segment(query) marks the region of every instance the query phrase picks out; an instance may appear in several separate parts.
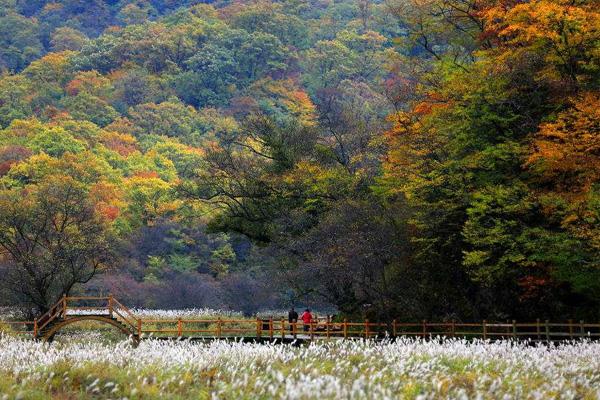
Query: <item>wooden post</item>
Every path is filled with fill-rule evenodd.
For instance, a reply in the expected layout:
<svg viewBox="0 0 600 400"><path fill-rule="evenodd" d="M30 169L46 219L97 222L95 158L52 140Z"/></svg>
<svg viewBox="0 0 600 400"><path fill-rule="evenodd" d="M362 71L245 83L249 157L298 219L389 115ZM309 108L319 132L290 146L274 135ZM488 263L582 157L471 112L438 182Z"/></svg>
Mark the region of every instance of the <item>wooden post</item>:
<svg viewBox="0 0 600 400"><path fill-rule="evenodd" d="M292 332L294 340L296 337L297 339L297 321L293 321L292 324Z"/></svg>
<svg viewBox="0 0 600 400"><path fill-rule="evenodd" d="M541 340L541 333L540 318L536 319L536 327L537 337L538 341Z"/></svg>
<svg viewBox="0 0 600 400"><path fill-rule="evenodd" d="M517 338L517 331L516 320L512 320L512 335L514 340L518 339Z"/></svg>
<svg viewBox="0 0 600 400"><path fill-rule="evenodd" d="M181 337L182 335L182 319L180 318L179 317L177 323L178 337Z"/></svg>
<svg viewBox="0 0 600 400"><path fill-rule="evenodd" d="M273 319L274 318L270 317L269 322L269 335L270 339L273 339Z"/></svg>
<svg viewBox="0 0 600 400"><path fill-rule="evenodd" d="M427 333L427 322L424 318L422 321L422 336L425 337L426 337Z"/></svg>
<svg viewBox="0 0 600 400"><path fill-rule="evenodd" d="M222 321L220 317L219 317L217 321L217 325L216 330L217 335L215 336L220 339L222 335Z"/></svg>
<svg viewBox="0 0 600 400"><path fill-rule="evenodd" d="M456 326L455 326L456 324L454 319L452 319L451 324L451 336L454 337L455 337L456 333Z"/></svg>
<svg viewBox="0 0 600 400"><path fill-rule="evenodd" d="M283 318L281 318L281 336L283 340L285 337L285 319Z"/></svg>
<svg viewBox="0 0 600 400"><path fill-rule="evenodd" d="M326 337L329 338L330 338L330 317L331 316L327 315L326 326Z"/></svg>
<svg viewBox="0 0 600 400"><path fill-rule="evenodd" d="M112 318L113 318L113 297L111 293L108 298L108 303L109 317Z"/></svg>
<svg viewBox="0 0 600 400"><path fill-rule="evenodd" d="M369 320L367 319L366 318L364 323L365 325L365 338L368 339L369 337Z"/></svg>
<svg viewBox="0 0 600 400"><path fill-rule="evenodd" d="M310 324L309 322L310 335L310 339L313 340L314 338L314 322L311 320Z"/></svg>
<svg viewBox="0 0 600 400"><path fill-rule="evenodd" d="M141 339L142 331L142 323L141 319L138 318L137 321L137 329L138 339Z"/></svg>
<svg viewBox="0 0 600 400"><path fill-rule="evenodd" d="M583 337L585 336L585 332L584 321L582 320L579 321L580 327L580 336Z"/></svg>
<svg viewBox="0 0 600 400"><path fill-rule="evenodd" d="M484 319L482 324L483 328L483 339L486 340L487 338L487 321L485 320Z"/></svg>
<svg viewBox="0 0 600 400"><path fill-rule="evenodd" d="M570 339L573 339L574 335L574 333L573 320L571 319L568 320L569 326L569 333Z"/></svg>
<svg viewBox="0 0 600 400"><path fill-rule="evenodd" d="M63 294L62 301L62 318L64 319L66 318L67 306L67 301L66 294Z"/></svg>
<svg viewBox="0 0 600 400"><path fill-rule="evenodd" d="M396 337L397 335L396 323L396 319L395 318L392 322L392 331L393 337Z"/></svg>
<svg viewBox="0 0 600 400"><path fill-rule="evenodd" d="M38 334L38 323L37 318L34 319L33 332L33 337L36 338Z"/></svg>
<svg viewBox="0 0 600 400"><path fill-rule="evenodd" d="M260 318L258 317L257 316L256 327L256 334L257 338L261 338L262 325L261 324L262 322Z"/></svg>
<svg viewBox="0 0 600 400"><path fill-rule="evenodd" d="M343 322L343 331L344 339L347 339L348 335L348 322L346 318L345 318Z"/></svg>
<svg viewBox="0 0 600 400"><path fill-rule="evenodd" d="M545 325L546 341L549 342L550 340L550 333L549 320L545 320Z"/></svg>

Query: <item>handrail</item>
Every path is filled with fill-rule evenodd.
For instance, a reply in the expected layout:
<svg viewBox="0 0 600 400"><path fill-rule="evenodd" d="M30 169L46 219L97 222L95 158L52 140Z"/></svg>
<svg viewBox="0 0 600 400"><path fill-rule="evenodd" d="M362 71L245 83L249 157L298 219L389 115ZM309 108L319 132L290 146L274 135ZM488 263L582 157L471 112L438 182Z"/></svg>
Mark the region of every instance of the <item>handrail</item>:
<svg viewBox="0 0 600 400"><path fill-rule="evenodd" d="M137 319L136 317L130 309L124 305L114 298L112 298L112 302L117 305L127 313L131 318L135 320Z"/></svg>
<svg viewBox="0 0 600 400"><path fill-rule="evenodd" d="M135 330L137 329L136 324L132 322L120 313L118 309L113 309L113 312L120 316L123 320Z"/></svg>
<svg viewBox="0 0 600 400"><path fill-rule="evenodd" d="M67 300L107 300L111 297L110 296L106 297L102 296L71 296L67 297Z"/></svg>
<svg viewBox="0 0 600 400"><path fill-rule="evenodd" d="M53 314L48 318L46 320L39 324L39 328L40 330L44 328L58 316L62 310L58 310L58 312L54 314Z"/></svg>
<svg viewBox="0 0 600 400"><path fill-rule="evenodd" d="M118 309L113 309L113 313L120 317L120 318L134 329L134 330L137 329L137 320L135 319L131 319L127 316L121 313L122 312Z"/></svg>
<svg viewBox="0 0 600 400"><path fill-rule="evenodd" d="M4 320L0 320L0 324L15 325L30 325L34 323L34 321L16 321Z"/></svg>
<svg viewBox="0 0 600 400"><path fill-rule="evenodd" d="M45 327L59 315L66 310L65 307L65 299L64 295L60 300L55 303L49 310L37 319L38 325L37 330L38 332Z"/></svg>
<svg viewBox="0 0 600 400"><path fill-rule="evenodd" d="M56 302L53 306L49 308L47 312L38 317L38 320L40 320L51 314L51 311L58 306L63 303L63 299L61 298L60 300Z"/></svg>
<svg viewBox="0 0 600 400"><path fill-rule="evenodd" d="M122 322L134 335L144 333L170 334L180 336L197 333L218 338L234 335L262 338L290 337L321 338L360 338L410 336L424 337L445 336L480 337L484 339L511 338L515 340L525 337L532 340L546 341L571 339L584 337L600 339L600 323L587 323L583 321L553 322L538 319L534 322L501 321L463 322L449 321L439 322L423 320L418 322L399 322L395 320L387 323L364 321L350 321L346 320L334 322L329 319L315 319L309 324L305 324L301 321L290 323L284 318L229 319L213 318L208 319L158 318L145 319L135 315L131 310L113 297L109 296L64 296L33 322L19 321L0 321L0 323L16 326L24 325L30 327L33 323L33 330L21 331L17 333L32 333L35 338L53 321L58 318L68 318L77 314L68 314L66 310L94 310L107 311L109 316ZM70 304L79 301L101 301L97 306L77 306Z"/></svg>

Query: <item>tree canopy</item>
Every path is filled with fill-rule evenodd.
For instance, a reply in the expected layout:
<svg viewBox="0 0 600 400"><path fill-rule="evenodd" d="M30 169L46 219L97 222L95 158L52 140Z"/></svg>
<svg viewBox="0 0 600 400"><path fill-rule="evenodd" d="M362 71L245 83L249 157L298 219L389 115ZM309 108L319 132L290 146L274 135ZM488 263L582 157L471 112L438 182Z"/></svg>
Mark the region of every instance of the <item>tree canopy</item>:
<svg viewBox="0 0 600 400"><path fill-rule="evenodd" d="M238 308L248 312L295 303L332 306L350 317L360 315L383 320L394 318L597 318L600 307L600 113L600 18L597 1L531 0L520 2L488 0L409 0L300 3L293 1L220 1L205 5L192 1L41 1L4 1L0 8L0 181L4 243L0 264L16 278L24 267L34 271L22 285L39 289L19 292L40 309L65 290L114 291L130 303L151 306L205 305ZM49 230L40 222L64 217L60 202L80 218L74 231ZM53 282L34 283L52 263L60 273ZM52 248L28 244L37 231ZM30 250L24 254L8 251L17 241ZM97 268L107 270L83 286ZM18 239L17 223L28 236ZM27 260L34 255L39 260L32 268ZM74 264L78 273L64 275Z"/></svg>

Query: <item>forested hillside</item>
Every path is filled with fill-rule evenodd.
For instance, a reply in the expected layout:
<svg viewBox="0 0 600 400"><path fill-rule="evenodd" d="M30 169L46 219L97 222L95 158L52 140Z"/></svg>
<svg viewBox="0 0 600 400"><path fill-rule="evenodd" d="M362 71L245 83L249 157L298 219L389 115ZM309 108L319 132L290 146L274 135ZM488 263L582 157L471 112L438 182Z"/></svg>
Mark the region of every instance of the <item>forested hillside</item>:
<svg viewBox="0 0 600 400"><path fill-rule="evenodd" d="M65 291L112 292L128 304L159 307L228 307L250 313L262 308L302 305L332 306L347 316L365 315L373 319L599 317L600 303L600 1L535 0L524 2L476 0L220 1L209 4L176 0L122 1L79 0L35 1L5 0L0 5L0 272L5 278L0 292L5 302L26 302L43 310Z"/></svg>

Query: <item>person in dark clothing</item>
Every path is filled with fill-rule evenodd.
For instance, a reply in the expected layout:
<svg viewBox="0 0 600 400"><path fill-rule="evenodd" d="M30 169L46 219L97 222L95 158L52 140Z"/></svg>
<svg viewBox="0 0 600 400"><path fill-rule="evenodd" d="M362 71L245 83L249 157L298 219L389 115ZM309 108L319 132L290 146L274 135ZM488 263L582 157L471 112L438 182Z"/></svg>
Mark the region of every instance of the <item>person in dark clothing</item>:
<svg viewBox="0 0 600 400"><path fill-rule="evenodd" d="M288 315L288 319L290 332L294 332L294 327L296 324L298 320L298 314L293 307L289 310Z"/></svg>

